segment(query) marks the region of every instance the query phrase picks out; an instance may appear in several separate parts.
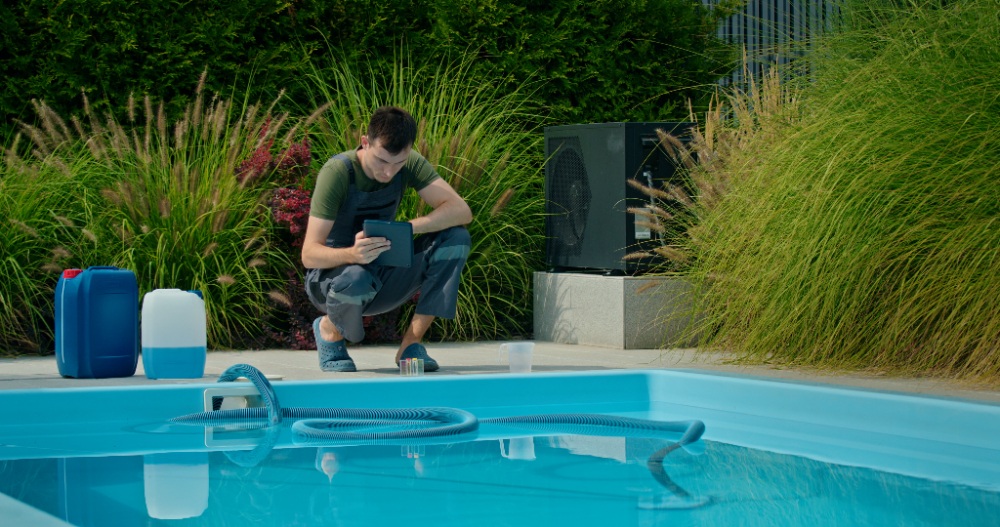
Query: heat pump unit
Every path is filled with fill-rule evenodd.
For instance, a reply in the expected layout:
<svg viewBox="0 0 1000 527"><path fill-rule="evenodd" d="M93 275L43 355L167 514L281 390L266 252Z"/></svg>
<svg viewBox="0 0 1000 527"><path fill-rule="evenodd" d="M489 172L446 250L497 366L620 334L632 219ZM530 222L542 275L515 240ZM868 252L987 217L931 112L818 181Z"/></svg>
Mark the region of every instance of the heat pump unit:
<svg viewBox="0 0 1000 527"><path fill-rule="evenodd" d="M639 122L585 124L546 127L544 133L546 154L545 175L546 221L546 263L551 271L570 270L602 271L608 274L635 274L663 261L653 258L624 260L626 254L650 249L661 243L656 230L643 225L644 219L628 212L628 208L649 206L650 197L627 183L631 179L663 190L668 184L683 185L674 159L662 148L656 130L660 129L686 142L694 124L685 122Z"/></svg>

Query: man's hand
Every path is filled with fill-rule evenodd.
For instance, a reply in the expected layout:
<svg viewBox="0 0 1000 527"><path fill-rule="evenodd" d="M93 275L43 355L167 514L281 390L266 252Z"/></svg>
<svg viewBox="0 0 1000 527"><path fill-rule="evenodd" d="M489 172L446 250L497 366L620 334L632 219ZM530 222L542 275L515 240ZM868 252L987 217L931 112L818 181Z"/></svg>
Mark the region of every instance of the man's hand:
<svg viewBox="0 0 1000 527"><path fill-rule="evenodd" d="M353 263L364 265L371 263L381 254L390 249L390 241L383 237L365 237L364 232L362 231L356 234L354 246L350 249L353 257Z"/></svg>

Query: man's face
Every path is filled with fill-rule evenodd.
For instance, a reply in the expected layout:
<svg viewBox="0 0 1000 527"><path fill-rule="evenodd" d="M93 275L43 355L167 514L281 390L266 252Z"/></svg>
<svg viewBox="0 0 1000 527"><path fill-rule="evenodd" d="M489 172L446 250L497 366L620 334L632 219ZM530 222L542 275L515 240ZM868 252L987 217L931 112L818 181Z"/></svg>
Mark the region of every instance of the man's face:
<svg viewBox="0 0 1000 527"><path fill-rule="evenodd" d="M366 175L370 178L382 183L389 183L393 178L406 163L411 149L407 147L395 154L391 154L382 147L380 138L371 143L367 136L362 136L361 143L363 151L362 166Z"/></svg>

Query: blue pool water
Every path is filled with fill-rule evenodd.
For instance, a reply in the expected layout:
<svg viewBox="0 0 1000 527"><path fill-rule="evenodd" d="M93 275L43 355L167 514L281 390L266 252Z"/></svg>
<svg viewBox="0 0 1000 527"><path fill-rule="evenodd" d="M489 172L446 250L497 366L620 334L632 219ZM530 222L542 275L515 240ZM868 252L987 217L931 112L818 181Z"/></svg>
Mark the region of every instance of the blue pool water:
<svg viewBox="0 0 1000 527"><path fill-rule="evenodd" d="M234 426L196 427L168 423L169 418L204 410L206 389L220 389L219 384L0 392L0 517L3 525L372 525L790 525L1000 525L1000 406L970 402L679 371L471 376L328 382L277 382L273 385L284 407L361 407L444 406L464 409L479 417L586 412L662 420L702 420L707 428L701 442L671 451L661 462L666 479L655 477L647 463L649 456L673 442L670 438L540 433L494 428L448 442L322 446L299 444L286 428L274 434Z"/></svg>

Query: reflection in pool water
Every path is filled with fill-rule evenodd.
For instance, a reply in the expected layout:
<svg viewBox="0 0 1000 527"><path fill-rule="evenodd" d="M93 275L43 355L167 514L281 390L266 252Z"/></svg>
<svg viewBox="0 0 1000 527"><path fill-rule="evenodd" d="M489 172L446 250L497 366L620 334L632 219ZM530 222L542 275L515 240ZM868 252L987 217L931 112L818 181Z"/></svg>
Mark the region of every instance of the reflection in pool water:
<svg viewBox="0 0 1000 527"><path fill-rule="evenodd" d="M534 458L511 459L508 438L419 446L381 445L274 449L258 466L239 466L223 452L182 452L110 457L0 461L0 491L78 526L129 525L248 525L400 525L556 525L567 521L586 525L990 525L1000 504L998 494L954 485L752 450L705 440L703 454L680 449L663 458L663 471L674 485L667 489L647 467L648 457L670 443L654 439L565 435L529 438ZM709 506L691 507L710 498Z"/></svg>

